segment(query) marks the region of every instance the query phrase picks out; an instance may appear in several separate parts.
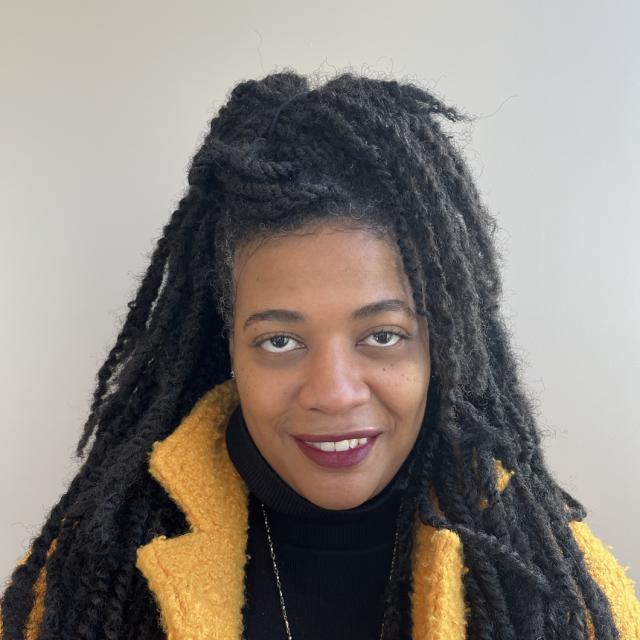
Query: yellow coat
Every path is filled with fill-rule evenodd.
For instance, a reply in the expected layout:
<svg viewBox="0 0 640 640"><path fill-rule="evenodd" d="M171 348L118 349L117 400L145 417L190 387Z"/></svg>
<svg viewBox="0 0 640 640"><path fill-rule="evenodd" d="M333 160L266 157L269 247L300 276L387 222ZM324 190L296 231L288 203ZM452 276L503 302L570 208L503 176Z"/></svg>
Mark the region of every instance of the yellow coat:
<svg viewBox="0 0 640 640"><path fill-rule="evenodd" d="M239 401L234 380L227 381L211 389L199 399L189 414L167 438L154 444L149 457L149 471L186 515L191 531L173 538L160 535L138 549L136 565L146 578L159 606L162 624L169 640L241 640L248 519L248 490L229 458L224 435L227 419ZM413 558L413 591L411 601L414 640L464 640L466 629L463 577L464 572L462 541L454 531L436 529L419 522ZM570 526L578 544L584 553L588 569L609 600L621 640L640 640L640 602L635 594L634 584L606 546L593 534L585 522L573 521ZM47 571L43 569L36 584L36 599L28 624L27 640L35 640L42 613ZM509 483L510 474L496 460L500 491ZM589 616L590 637L595 638Z"/></svg>

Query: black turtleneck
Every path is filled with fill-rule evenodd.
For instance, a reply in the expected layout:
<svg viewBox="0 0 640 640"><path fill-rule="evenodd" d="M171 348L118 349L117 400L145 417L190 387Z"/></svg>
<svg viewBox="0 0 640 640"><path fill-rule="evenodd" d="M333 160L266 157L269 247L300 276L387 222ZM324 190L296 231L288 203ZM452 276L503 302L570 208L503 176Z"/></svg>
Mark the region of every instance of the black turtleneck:
<svg viewBox="0 0 640 640"><path fill-rule="evenodd" d="M406 486L408 459L393 479L381 493L356 508L344 510L329 510L317 506L296 492L280 478L258 450L246 426L240 406L230 416L226 434L226 442L231 460L249 489L249 525L244 610L245 640L278 640L287 638L260 503L264 504L268 519L288 617L292 640L379 640L383 610L382 598L388 580L401 495Z"/></svg>

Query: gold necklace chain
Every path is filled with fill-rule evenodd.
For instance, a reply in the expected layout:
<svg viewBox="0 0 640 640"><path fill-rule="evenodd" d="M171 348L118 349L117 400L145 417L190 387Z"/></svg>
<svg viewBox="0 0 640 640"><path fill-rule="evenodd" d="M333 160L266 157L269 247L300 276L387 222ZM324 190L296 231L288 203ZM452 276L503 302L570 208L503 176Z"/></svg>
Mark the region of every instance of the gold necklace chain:
<svg viewBox="0 0 640 640"><path fill-rule="evenodd" d="M268 521L264 504L260 502L261 507L264 520L267 539L279 596L281 610L287 637L287 640L293 640L288 619L279 572L277 565L273 543L270 532L270 527ZM394 545L390 569L388 579L390 581L394 571L398 541L398 526L399 522L397 522L396 527ZM385 610L381 626L379 640L383 640L386 623L386 610Z"/></svg>

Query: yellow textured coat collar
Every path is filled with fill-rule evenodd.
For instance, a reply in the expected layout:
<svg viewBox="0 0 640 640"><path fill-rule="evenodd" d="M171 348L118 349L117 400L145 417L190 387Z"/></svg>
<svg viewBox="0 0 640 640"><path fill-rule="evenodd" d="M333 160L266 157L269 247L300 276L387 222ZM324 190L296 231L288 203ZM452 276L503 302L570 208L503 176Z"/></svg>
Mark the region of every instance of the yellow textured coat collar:
<svg viewBox="0 0 640 640"><path fill-rule="evenodd" d="M163 626L169 640L239 640L242 636L242 613L248 529L248 489L229 458L224 435L228 418L239 401L234 380L228 380L205 393L176 429L166 439L154 443L149 459L149 471L185 514L190 527L189 532L170 539L160 535L138 549L136 565L145 576L159 606ZM465 638L466 617L462 579L466 569L463 564L462 544L458 535L450 530L438 530L419 522L414 548L412 610L413 636L415 640L461 640ZM506 485L510 476L496 460L501 491Z"/></svg>

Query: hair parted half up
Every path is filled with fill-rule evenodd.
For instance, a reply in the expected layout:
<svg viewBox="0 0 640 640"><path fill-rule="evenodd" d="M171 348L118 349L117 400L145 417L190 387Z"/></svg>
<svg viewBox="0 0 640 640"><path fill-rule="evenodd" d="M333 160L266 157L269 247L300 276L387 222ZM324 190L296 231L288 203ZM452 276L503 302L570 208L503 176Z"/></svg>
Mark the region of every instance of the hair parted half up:
<svg viewBox="0 0 640 640"><path fill-rule="evenodd" d="M136 549L158 535L174 536L189 530L183 514L147 471L148 455L154 442L167 437L205 391L230 377L228 335L234 319L234 260L239 249L275 236L305 231L328 221L366 230L394 241L411 285L417 312L426 318L430 337L431 375L425 419L401 512L402 526L395 573L385 595L389 637L408 637L411 623L400 614L411 585L411 555L416 514L423 523L457 532L464 546L467 638L481 640L588 639L585 609L590 612L597 639L618 639L607 599L592 578L567 523L585 518L585 508L555 482L545 464L532 404L522 387L509 332L500 313L501 281L494 238L496 223L481 201L470 172L442 123L471 119L415 84L342 73L312 87L308 77L287 70L237 84L214 119L188 170L188 188L164 229L113 348L99 371L90 412L75 453L85 461L65 493L49 513L26 562L15 569L1 602L5 640L19 640L33 602L33 585L45 564L48 588L39 639L140 640L163 637L153 597L135 563ZM498 491L494 458L514 474L504 491ZM441 509L435 511L431 495L436 494ZM480 509L480 491L488 505ZM55 554L46 554L55 538Z"/></svg>

